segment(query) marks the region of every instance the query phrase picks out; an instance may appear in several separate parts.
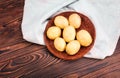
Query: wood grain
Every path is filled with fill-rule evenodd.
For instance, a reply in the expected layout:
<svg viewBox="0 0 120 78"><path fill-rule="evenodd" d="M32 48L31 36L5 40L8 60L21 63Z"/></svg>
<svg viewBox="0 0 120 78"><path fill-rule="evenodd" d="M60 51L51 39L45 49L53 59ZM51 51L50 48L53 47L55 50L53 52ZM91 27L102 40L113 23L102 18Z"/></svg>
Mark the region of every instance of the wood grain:
<svg viewBox="0 0 120 78"><path fill-rule="evenodd" d="M0 78L119 78L120 76L120 38L117 45L117 46L113 55L103 60L99 60L84 58L73 61L66 61L59 59L55 57L47 50L46 46L38 45L32 43L26 42L26 41L22 39L21 26L22 17L23 13L24 0L0 0Z"/></svg>

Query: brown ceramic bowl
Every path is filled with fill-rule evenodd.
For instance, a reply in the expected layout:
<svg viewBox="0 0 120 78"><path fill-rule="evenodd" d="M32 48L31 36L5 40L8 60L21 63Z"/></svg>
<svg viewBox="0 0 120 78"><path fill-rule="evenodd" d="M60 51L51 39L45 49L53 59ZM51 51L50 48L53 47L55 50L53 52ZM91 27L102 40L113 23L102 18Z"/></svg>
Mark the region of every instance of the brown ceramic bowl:
<svg viewBox="0 0 120 78"><path fill-rule="evenodd" d="M78 59L82 57L88 52L90 51L90 50L93 46L95 41L95 37L96 35L94 26L90 19L84 15L80 13L76 12L68 11L70 12L64 12L57 15L50 19L50 21L48 23L44 32L44 40L47 47L50 52L55 56L62 59L67 60L73 60ZM85 29L86 30L91 34L93 41L94 42L90 43L92 44L87 47L81 47L78 53L74 55L68 55L65 51L63 52L59 52L59 51L55 49L54 44L54 40L50 40L47 36L47 33L46 33L49 27L54 26L55 26L54 23L54 21L55 17L61 15L67 18L68 19L71 14L74 14L72 13L77 13L79 16L80 14L80 16L82 20L80 28L76 29L77 32L82 29Z"/></svg>

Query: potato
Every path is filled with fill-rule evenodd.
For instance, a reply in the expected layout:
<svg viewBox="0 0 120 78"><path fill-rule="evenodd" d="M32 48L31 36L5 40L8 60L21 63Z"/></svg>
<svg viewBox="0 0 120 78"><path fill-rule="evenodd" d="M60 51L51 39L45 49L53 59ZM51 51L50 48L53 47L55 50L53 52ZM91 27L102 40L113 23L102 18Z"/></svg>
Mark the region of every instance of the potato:
<svg viewBox="0 0 120 78"><path fill-rule="evenodd" d="M62 52L63 51L65 50L66 44L66 43L63 38L58 37L58 39L57 37L54 41L54 45L57 50Z"/></svg>
<svg viewBox="0 0 120 78"><path fill-rule="evenodd" d="M74 13L75 14L71 14L69 17L69 21L70 25L76 27L74 28L79 28L81 24L81 18L78 14Z"/></svg>
<svg viewBox="0 0 120 78"><path fill-rule="evenodd" d="M47 33L47 37L52 40L54 40L56 38L61 36L61 29L59 27L53 26L49 28L48 27Z"/></svg>
<svg viewBox="0 0 120 78"><path fill-rule="evenodd" d="M78 52L80 48L80 44L79 41L75 40L74 40L70 42L69 42L66 47L66 53L70 55L74 55Z"/></svg>
<svg viewBox="0 0 120 78"><path fill-rule="evenodd" d="M68 26L68 22L67 18L66 18L63 16L57 16L56 18L55 16L54 24L62 29L67 26Z"/></svg>
<svg viewBox="0 0 120 78"><path fill-rule="evenodd" d="M68 26L64 28L63 33L63 37L66 42L69 42L75 39L76 31L74 27L72 26Z"/></svg>
<svg viewBox="0 0 120 78"><path fill-rule="evenodd" d="M79 41L82 46L89 46L92 42L92 38L88 31L84 30L80 30L79 33L78 31L76 37L78 41Z"/></svg>

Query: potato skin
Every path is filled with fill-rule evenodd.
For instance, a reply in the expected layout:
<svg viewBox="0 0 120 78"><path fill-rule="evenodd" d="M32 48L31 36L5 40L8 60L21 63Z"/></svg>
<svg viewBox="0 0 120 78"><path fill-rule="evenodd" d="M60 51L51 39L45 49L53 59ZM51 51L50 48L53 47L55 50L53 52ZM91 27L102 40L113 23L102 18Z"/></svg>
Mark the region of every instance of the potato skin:
<svg viewBox="0 0 120 78"><path fill-rule="evenodd" d="M76 31L74 27L72 26L68 26L64 28L63 33L63 37L66 42L69 42L75 39Z"/></svg>
<svg viewBox="0 0 120 78"><path fill-rule="evenodd" d="M49 28L48 27L47 33L47 37L52 40L54 40L56 38L61 36L61 29L59 27L53 26Z"/></svg>
<svg viewBox="0 0 120 78"><path fill-rule="evenodd" d="M63 52L64 51L66 47L66 43L63 38L58 37L58 39L57 37L54 41L54 46L58 51Z"/></svg>
<svg viewBox="0 0 120 78"><path fill-rule="evenodd" d="M55 16L54 24L60 28L62 29L66 27L67 25L68 27L68 22L67 18L66 18L63 16L57 16L56 18Z"/></svg>
<svg viewBox="0 0 120 78"><path fill-rule="evenodd" d="M80 44L79 41L75 40L74 40L70 42L69 42L66 47L66 53L70 55L74 55L78 52L80 48Z"/></svg>
<svg viewBox="0 0 120 78"><path fill-rule="evenodd" d="M86 47L90 45L92 42L92 38L88 31L84 30L80 30L79 33L78 31L76 37L78 41L79 41L81 45Z"/></svg>
<svg viewBox="0 0 120 78"><path fill-rule="evenodd" d="M69 17L69 21L70 25L76 27L74 28L79 28L81 24L81 18L78 14L74 13L75 14L71 14Z"/></svg>

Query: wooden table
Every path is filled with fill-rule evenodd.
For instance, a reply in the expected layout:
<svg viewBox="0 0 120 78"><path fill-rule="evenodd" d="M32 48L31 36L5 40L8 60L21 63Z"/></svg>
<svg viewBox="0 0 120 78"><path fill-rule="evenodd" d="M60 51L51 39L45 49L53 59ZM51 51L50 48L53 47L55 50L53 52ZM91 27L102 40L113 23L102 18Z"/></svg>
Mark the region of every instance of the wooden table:
<svg viewBox="0 0 120 78"><path fill-rule="evenodd" d="M116 49L114 53L111 57L107 57L107 58L103 60L99 60L84 58L73 61L65 61L57 58L50 54L46 47L46 46L37 45L32 43L26 42L26 41L22 39L21 28L21 24L23 13L24 0L0 0L0 78L19 78L17 77L24 78L79 78L120 78L120 38L119 40Z"/></svg>

